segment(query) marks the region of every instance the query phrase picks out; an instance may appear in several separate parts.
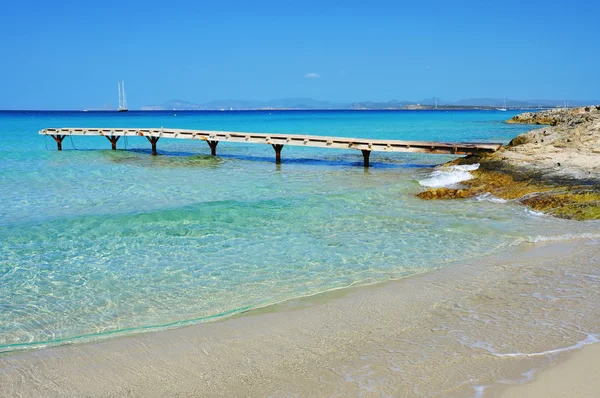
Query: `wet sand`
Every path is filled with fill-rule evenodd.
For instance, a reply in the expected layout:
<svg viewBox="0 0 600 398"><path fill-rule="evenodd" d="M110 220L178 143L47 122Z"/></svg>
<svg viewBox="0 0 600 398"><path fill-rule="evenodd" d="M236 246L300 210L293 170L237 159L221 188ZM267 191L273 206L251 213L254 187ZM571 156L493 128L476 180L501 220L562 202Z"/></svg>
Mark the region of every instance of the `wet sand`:
<svg viewBox="0 0 600 398"><path fill-rule="evenodd" d="M600 331L600 242L587 239L551 243L523 244L495 256L475 259L465 264L455 264L431 272L373 286L345 289L252 311L223 321L201 324L179 329L120 338L94 343L49 348L0 356L0 396L146 396L304 396L308 397L383 396L496 396L510 384L526 382L534 370L545 369L570 355Z"/></svg>
<svg viewBox="0 0 600 398"><path fill-rule="evenodd" d="M588 398L595 398L600 396L600 344L593 344L575 353L565 361L547 370L543 371L530 383L516 386L508 388L501 396L507 398L515 397L548 398L565 398L569 397Z"/></svg>

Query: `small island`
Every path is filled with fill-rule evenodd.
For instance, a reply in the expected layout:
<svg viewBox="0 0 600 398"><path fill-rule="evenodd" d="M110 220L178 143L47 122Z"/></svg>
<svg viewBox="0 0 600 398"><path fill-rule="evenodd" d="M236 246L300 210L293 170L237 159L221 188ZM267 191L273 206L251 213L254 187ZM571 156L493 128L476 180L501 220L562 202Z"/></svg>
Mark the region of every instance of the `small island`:
<svg viewBox="0 0 600 398"><path fill-rule="evenodd" d="M492 154L480 154L457 159L440 167L479 164L478 169L471 172L474 178L463 182L459 188L431 188L418 194L421 199L446 199L474 197L485 194L490 194L506 200L516 200L536 211L562 218L582 220L600 219L600 105L565 109L555 109L538 112L526 112L512 118L506 122L545 126L515 137L509 144Z"/></svg>

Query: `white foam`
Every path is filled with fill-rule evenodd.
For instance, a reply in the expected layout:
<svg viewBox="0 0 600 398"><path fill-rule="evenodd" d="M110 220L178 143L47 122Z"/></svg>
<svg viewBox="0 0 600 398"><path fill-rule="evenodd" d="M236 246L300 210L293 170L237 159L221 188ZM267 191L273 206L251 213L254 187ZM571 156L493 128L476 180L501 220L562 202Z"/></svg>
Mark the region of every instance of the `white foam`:
<svg viewBox="0 0 600 398"><path fill-rule="evenodd" d="M592 334L588 334L585 339L582 340L571 346L554 349L540 352L530 353L524 353L520 352L512 353L500 353L495 350L490 344L483 342L476 343L472 346L476 348L481 348L489 352L493 355L497 357L503 358L510 357L533 357L553 355L568 351L580 349L587 345L600 342L598 335Z"/></svg>
<svg viewBox="0 0 600 398"><path fill-rule="evenodd" d="M549 235L543 235L531 236L524 238L518 238L509 245L512 246L517 246L524 243L532 243L553 242L585 239L592 240L596 240L600 239L600 234L592 233L587 233L575 234L567 233L569 234Z"/></svg>
<svg viewBox="0 0 600 398"><path fill-rule="evenodd" d="M526 213L537 217L546 216L546 214L542 212L536 211L531 209L525 208Z"/></svg>
<svg viewBox="0 0 600 398"><path fill-rule="evenodd" d="M465 165L460 165L450 166L450 168L455 169L461 171L473 171L478 169L480 165L479 163L475 163L477 164Z"/></svg>
<svg viewBox="0 0 600 398"><path fill-rule="evenodd" d="M484 394L486 386L478 385L473 387L473 388L475 391L474 398L480 398L484 396Z"/></svg>
<svg viewBox="0 0 600 398"><path fill-rule="evenodd" d="M534 237L528 237L525 241L532 243L544 242L557 241L561 241L581 239L600 239L600 234L591 233L587 233L575 234L567 233L569 234L551 235L538 235Z"/></svg>
<svg viewBox="0 0 600 398"><path fill-rule="evenodd" d="M476 197L477 201L486 201L494 203L505 203L508 201L507 200L497 197L489 193L485 193Z"/></svg>
<svg viewBox="0 0 600 398"><path fill-rule="evenodd" d="M473 164L471 165L458 165L447 167L440 167L433 171L428 178L418 181L421 186L433 188L447 187L455 185L463 181L471 180L473 177L470 172L478 169L480 164Z"/></svg>
<svg viewBox="0 0 600 398"><path fill-rule="evenodd" d="M538 369L537 368L533 368L523 373L521 373L521 378L519 379L513 380L503 379L499 380L499 383L512 385L523 384L533 381L535 373Z"/></svg>

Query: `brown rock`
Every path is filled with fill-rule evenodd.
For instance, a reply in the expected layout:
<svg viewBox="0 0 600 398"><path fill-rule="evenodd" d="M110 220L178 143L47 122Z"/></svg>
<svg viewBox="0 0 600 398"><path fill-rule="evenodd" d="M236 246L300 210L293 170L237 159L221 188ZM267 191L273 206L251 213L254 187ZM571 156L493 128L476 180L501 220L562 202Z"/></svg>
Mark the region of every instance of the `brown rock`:
<svg viewBox="0 0 600 398"><path fill-rule="evenodd" d="M474 195L470 190L466 189L435 188L431 188L416 195L420 198L426 200L439 199L447 199L466 198L470 197Z"/></svg>

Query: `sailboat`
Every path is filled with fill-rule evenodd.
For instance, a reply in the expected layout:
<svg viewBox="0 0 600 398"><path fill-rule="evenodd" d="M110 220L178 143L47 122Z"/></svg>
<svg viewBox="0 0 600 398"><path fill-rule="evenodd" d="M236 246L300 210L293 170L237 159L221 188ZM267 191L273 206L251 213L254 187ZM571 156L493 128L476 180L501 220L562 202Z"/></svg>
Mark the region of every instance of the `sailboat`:
<svg viewBox="0 0 600 398"><path fill-rule="evenodd" d="M118 82L118 93L119 99L118 112L126 112L128 111L127 102L124 85L124 81L120 81L122 82Z"/></svg>
<svg viewBox="0 0 600 398"><path fill-rule="evenodd" d="M507 111L506 102L505 98L504 100L504 107L502 108L497 108L498 111Z"/></svg>

